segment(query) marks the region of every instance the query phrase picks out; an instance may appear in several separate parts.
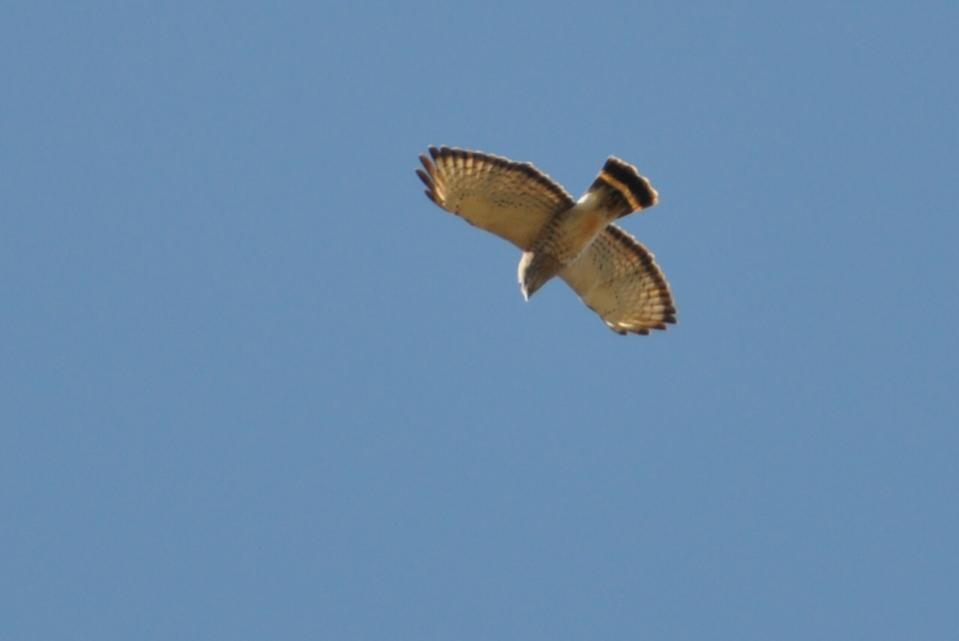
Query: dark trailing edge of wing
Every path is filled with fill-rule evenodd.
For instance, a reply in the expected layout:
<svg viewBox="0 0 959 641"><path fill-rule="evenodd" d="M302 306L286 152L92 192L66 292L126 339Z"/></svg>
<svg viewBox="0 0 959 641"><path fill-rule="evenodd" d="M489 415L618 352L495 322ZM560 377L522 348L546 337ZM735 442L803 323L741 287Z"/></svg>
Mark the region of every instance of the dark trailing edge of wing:
<svg viewBox="0 0 959 641"><path fill-rule="evenodd" d="M432 163L423 154L419 157L431 178L437 170L434 164L450 159L454 168L465 168L466 160L471 158L474 162L474 168L479 164L487 164L521 172L548 190L562 202L570 206L575 205L573 198L566 190L544 173L528 162L516 162L503 157L491 154L444 146L438 147L430 145L428 149L430 155L434 162Z"/></svg>
<svg viewBox="0 0 959 641"><path fill-rule="evenodd" d="M652 254L640 245L640 251L635 253L638 259L644 267L646 272L654 281L660 293L660 300L664 305L662 321L651 329L666 330L666 324L673 324L677 323L676 310L668 284L660 269L655 263ZM638 242L627 233L614 225L610 225L606 229L615 240L629 250L637 249ZM648 329L637 330L637 333L644 335L648 334ZM621 335L629 332L619 331Z"/></svg>

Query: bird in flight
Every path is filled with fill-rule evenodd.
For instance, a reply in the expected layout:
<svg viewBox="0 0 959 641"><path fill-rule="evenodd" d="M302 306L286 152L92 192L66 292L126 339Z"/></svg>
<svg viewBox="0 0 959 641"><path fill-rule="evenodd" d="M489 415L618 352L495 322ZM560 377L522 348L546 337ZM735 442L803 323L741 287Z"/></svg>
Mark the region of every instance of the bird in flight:
<svg viewBox="0 0 959 641"><path fill-rule="evenodd" d="M613 332L647 334L652 329L666 330L666 324L676 323L676 312L668 283L650 251L612 221L633 212L654 206L659 194L635 167L611 155L590 187L577 201L561 186L531 164L489 154L456 148L429 146L429 155L419 155L423 168L416 172L426 186L425 194L440 207L516 245L523 253L518 266L519 285L527 300L551 278L559 275Z"/></svg>

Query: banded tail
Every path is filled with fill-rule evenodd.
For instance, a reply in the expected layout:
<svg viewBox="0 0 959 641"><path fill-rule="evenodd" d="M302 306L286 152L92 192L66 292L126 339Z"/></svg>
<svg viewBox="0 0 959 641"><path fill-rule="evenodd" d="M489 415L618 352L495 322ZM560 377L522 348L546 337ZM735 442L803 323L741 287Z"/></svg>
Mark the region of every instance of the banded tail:
<svg viewBox="0 0 959 641"><path fill-rule="evenodd" d="M632 212L651 207L657 203L658 193L646 178L640 175L635 167L616 157L610 156L587 192L587 196L597 197L600 206L612 213L614 218L622 217Z"/></svg>

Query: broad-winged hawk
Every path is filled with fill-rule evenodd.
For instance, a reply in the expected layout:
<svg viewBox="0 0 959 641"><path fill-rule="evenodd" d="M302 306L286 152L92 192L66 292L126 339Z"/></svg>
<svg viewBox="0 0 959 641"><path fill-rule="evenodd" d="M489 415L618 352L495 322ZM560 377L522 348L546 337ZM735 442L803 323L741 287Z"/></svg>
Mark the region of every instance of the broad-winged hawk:
<svg viewBox="0 0 959 641"><path fill-rule="evenodd" d="M650 329L665 329L667 323L676 323L675 310L669 286L652 253L612 221L630 213L656 205L658 193L635 167L611 155L592 184L577 202L568 192L533 165L475 151L430 146L428 155L419 156L424 168L416 171L426 186L426 195L442 208L456 214L472 224L508 240L523 251L518 270L519 283L527 300L551 277L559 275L613 332L648 334Z"/></svg>

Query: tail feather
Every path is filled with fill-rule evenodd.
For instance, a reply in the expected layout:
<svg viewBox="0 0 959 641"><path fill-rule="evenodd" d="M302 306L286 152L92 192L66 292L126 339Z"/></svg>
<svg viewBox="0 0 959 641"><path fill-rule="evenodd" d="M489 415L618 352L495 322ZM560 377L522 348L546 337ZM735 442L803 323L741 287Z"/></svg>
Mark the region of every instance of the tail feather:
<svg viewBox="0 0 959 641"><path fill-rule="evenodd" d="M623 216L635 211L651 207L656 204L659 195L646 178L640 175L635 167L614 156L610 156L586 194L597 196L602 205L617 217Z"/></svg>

